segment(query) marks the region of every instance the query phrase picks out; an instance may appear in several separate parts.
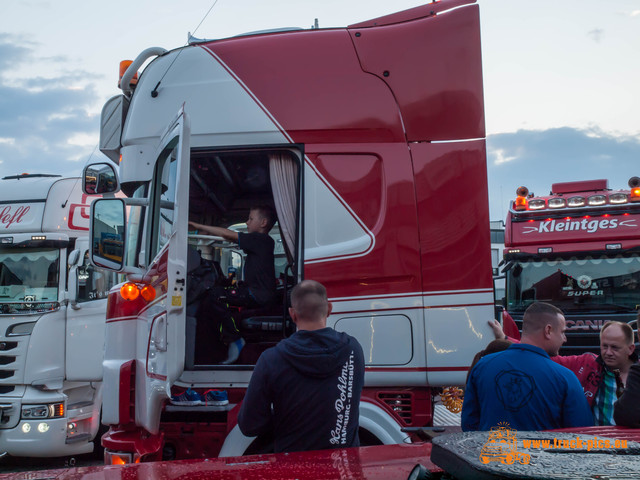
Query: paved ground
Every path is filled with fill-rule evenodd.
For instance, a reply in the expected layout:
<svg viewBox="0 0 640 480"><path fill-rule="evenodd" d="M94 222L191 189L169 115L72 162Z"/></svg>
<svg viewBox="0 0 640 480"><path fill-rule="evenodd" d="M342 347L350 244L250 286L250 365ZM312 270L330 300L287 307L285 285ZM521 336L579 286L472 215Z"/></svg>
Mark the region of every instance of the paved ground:
<svg viewBox="0 0 640 480"><path fill-rule="evenodd" d="M103 460L97 458L91 454L74 457L38 458L19 458L7 457L0 459L0 473L8 473L30 471L86 466L103 465Z"/></svg>

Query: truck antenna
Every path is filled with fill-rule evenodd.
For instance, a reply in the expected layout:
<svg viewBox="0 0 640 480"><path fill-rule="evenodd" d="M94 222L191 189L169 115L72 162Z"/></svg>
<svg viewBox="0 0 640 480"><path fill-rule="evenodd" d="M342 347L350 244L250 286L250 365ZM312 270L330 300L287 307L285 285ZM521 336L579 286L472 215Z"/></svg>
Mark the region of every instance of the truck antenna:
<svg viewBox="0 0 640 480"><path fill-rule="evenodd" d="M151 93L151 98L156 98L158 95L158 89L162 81L179 56L183 51L180 51L168 67L154 88ZM219 0L215 0L207 12L201 20L195 29L194 28L193 34L189 33L187 41L185 45L189 45L189 38L194 35L208 16Z"/></svg>
<svg viewBox="0 0 640 480"><path fill-rule="evenodd" d="M211 6L198 25L193 32L193 35L196 35L195 34L204 21L208 16L212 10L218 2L218 0L215 0Z"/></svg>

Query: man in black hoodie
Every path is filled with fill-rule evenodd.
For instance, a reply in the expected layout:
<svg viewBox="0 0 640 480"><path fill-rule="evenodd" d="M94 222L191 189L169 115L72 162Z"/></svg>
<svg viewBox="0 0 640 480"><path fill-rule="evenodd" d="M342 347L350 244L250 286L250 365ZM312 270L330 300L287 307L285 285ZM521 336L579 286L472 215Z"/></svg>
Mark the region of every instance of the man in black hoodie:
<svg viewBox="0 0 640 480"><path fill-rule="evenodd" d="M364 381L364 358L362 348L355 338L327 327L326 322L332 308L323 285L313 280L304 280L292 290L290 314L298 329L296 333L262 354L256 365L238 417L239 429L249 437L274 432L274 452L285 452L352 447L359 446L358 427L360 397Z"/></svg>

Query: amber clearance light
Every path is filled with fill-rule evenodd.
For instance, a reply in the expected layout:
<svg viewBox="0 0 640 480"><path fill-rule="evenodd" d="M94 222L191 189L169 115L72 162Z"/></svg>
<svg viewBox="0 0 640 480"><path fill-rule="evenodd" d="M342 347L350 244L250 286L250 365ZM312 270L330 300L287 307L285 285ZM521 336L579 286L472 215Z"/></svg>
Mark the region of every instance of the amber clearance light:
<svg viewBox="0 0 640 480"><path fill-rule="evenodd" d="M123 299L130 301L136 300L140 295L145 301L149 302L155 299L156 295L155 289L150 285L146 285L140 286L132 282L128 282L123 284L120 290L121 295Z"/></svg>
<svg viewBox="0 0 640 480"><path fill-rule="evenodd" d="M120 292L122 297L126 300L132 301L138 298L140 291L137 285L133 283L128 282L121 286Z"/></svg>
<svg viewBox="0 0 640 480"><path fill-rule="evenodd" d="M630 194L630 201L632 202L636 202L640 201L640 177L638 177L634 176L629 179L628 184L631 189Z"/></svg>
<svg viewBox="0 0 640 480"><path fill-rule="evenodd" d="M140 294L143 298L145 301L149 302L155 299L156 293L155 288L150 285L146 285L140 289Z"/></svg>
<svg viewBox="0 0 640 480"><path fill-rule="evenodd" d="M118 88L120 88L121 84L121 80L124 74L128 68L133 62L132 60L122 60L119 65L119 71ZM130 85L136 85L138 80L138 75L136 72L130 81Z"/></svg>
<svg viewBox="0 0 640 480"><path fill-rule="evenodd" d="M514 206L515 210L526 210L527 206L527 201L526 197L529 192L527 188L528 187L520 186L516 191L517 196L514 202Z"/></svg>

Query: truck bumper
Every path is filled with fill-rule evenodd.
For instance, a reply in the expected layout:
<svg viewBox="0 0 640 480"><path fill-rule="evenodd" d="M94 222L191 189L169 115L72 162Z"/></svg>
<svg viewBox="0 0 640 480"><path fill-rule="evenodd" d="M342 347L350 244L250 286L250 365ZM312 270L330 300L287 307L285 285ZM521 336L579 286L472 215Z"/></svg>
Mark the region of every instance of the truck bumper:
<svg viewBox="0 0 640 480"><path fill-rule="evenodd" d="M57 418L42 420L21 420L16 427L8 429L0 429L0 453L7 453L12 456L41 457L51 457L77 455L92 452L94 447L90 435L83 435L67 438L68 418Z"/></svg>

